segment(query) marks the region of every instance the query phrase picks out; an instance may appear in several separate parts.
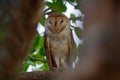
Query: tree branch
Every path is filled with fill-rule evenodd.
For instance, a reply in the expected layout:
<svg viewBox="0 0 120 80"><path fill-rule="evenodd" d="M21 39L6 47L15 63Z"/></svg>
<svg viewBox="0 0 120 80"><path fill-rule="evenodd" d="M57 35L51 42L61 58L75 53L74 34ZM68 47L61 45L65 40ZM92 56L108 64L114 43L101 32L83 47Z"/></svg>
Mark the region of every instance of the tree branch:
<svg viewBox="0 0 120 80"><path fill-rule="evenodd" d="M48 71L42 71L28 72L22 73L14 80L53 80L58 78L58 77L61 73L61 71L58 71L50 70Z"/></svg>
<svg viewBox="0 0 120 80"><path fill-rule="evenodd" d="M83 17L81 16L74 18L69 18L69 20L78 20L83 21Z"/></svg>
<svg viewBox="0 0 120 80"><path fill-rule="evenodd" d="M71 26L72 28L81 30L82 31L80 27L76 27L72 25Z"/></svg>
<svg viewBox="0 0 120 80"><path fill-rule="evenodd" d="M48 12L43 15L48 15L54 12Z"/></svg>
<svg viewBox="0 0 120 80"><path fill-rule="evenodd" d="M72 28L77 28L75 26L71 25Z"/></svg>
<svg viewBox="0 0 120 80"><path fill-rule="evenodd" d="M46 13L49 9L50 11L50 7L46 9L45 8L44 13Z"/></svg>
<svg viewBox="0 0 120 80"><path fill-rule="evenodd" d="M46 63L48 62L39 58L35 58L29 55L28 56L29 58L35 61L39 61L45 63Z"/></svg>

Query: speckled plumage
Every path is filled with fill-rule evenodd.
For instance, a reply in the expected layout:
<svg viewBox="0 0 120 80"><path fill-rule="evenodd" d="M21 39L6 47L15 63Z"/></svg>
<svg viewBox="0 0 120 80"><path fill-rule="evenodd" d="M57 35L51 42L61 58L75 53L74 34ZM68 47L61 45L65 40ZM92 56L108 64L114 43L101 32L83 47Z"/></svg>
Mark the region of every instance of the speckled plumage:
<svg viewBox="0 0 120 80"><path fill-rule="evenodd" d="M65 15L61 14L52 14L48 16L46 23L45 37L44 45L45 45L46 56L47 58L48 64L50 68L50 69L54 69L67 68L71 66L72 66L73 59L74 55L73 52L73 48L74 42L72 32L70 28L70 24L69 20Z"/></svg>

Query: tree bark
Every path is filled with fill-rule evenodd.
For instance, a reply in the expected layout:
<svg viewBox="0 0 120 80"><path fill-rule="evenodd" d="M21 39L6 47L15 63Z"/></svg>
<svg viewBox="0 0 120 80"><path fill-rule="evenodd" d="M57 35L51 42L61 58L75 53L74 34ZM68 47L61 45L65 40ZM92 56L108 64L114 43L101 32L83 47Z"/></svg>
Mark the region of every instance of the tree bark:
<svg viewBox="0 0 120 80"><path fill-rule="evenodd" d="M28 72L22 73L14 80L57 80L57 79L61 73L61 71L54 71L51 70L47 71L42 71Z"/></svg>
<svg viewBox="0 0 120 80"><path fill-rule="evenodd" d="M84 36L83 34L84 39L83 46L81 50L81 56L79 65L78 69L79 69L77 76L78 75L80 80L120 80L120 1L118 0L83 0L82 7L82 9L85 15L84 20Z"/></svg>
<svg viewBox="0 0 120 80"><path fill-rule="evenodd" d="M32 41L35 35L36 31L36 27L39 19L42 14L43 10L42 11L43 4L43 0L0 0L0 33L1 33L0 36L0 79L3 80L14 80L15 76L19 74L20 69L22 65L22 63L25 57L30 45L31 45L31 41Z"/></svg>

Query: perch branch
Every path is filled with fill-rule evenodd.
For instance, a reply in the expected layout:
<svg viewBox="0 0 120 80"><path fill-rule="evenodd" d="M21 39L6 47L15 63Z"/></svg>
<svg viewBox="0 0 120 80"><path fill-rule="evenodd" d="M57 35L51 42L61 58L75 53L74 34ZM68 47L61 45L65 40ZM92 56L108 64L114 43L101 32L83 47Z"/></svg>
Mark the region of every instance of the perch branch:
<svg viewBox="0 0 120 80"><path fill-rule="evenodd" d="M61 72L62 71L57 71L50 70L46 71L42 71L28 72L22 73L14 80L50 80L57 79Z"/></svg>

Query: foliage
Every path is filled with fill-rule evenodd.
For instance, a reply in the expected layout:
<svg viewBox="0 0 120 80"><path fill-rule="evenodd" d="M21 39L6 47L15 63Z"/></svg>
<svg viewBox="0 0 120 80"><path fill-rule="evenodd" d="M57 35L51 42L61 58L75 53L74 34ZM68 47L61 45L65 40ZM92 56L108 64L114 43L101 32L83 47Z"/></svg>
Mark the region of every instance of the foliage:
<svg viewBox="0 0 120 80"><path fill-rule="evenodd" d="M34 43L31 50L28 54L28 56L27 56L25 61L23 62L24 64L23 71L27 71L30 66L31 65L35 67L34 69L32 70L48 70L49 68L48 69L48 64L46 62L45 52L44 45L44 36L40 35L37 35ZM77 6L72 4L76 3L76 1L74 0L53 0L51 1L46 1L45 3L45 7L44 16L40 19L40 23L43 27L44 25L45 27L46 15L50 15L49 14L54 12L61 13L65 12L67 9L66 3L69 3L74 6L74 7ZM76 19L77 21L75 14L71 13L70 18L70 20L74 23L76 23ZM76 34L79 34L81 30L79 29L81 28L75 28L74 26L74 32L75 30ZM39 67L37 67L35 66L39 65ZM75 48L76 50L76 45Z"/></svg>

